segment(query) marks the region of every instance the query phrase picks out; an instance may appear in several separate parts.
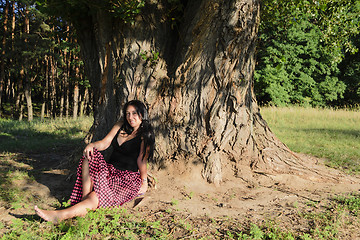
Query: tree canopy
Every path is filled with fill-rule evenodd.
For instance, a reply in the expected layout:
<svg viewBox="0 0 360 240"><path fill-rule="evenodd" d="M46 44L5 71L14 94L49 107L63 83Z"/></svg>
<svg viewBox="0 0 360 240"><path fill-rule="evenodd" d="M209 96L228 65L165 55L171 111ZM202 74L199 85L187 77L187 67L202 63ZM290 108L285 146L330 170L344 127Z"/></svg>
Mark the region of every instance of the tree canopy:
<svg viewBox="0 0 360 240"><path fill-rule="evenodd" d="M263 103L272 103L276 105L296 104L322 106L335 104L341 102L336 100L342 99L349 84L339 70L339 65L345 57L349 57L358 51L357 45L353 41L359 33L360 2L355 0L339 1L328 0L316 1L287 1L263 0L262 7L258 52L258 63L255 78L256 82L255 87L258 98Z"/></svg>

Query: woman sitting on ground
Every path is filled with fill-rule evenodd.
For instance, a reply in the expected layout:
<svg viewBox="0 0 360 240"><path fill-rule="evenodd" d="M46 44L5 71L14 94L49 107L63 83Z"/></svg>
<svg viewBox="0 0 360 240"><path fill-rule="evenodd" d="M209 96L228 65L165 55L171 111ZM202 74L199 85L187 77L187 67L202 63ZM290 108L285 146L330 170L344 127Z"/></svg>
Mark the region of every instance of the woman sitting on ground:
<svg viewBox="0 0 360 240"><path fill-rule="evenodd" d="M78 216L86 216L87 209L94 210L99 207L120 206L138 196L144 194L147 190L147 161L151 159L153 154L155 141L153 130L148 117L148 113L144 104L137 100L132 100L124 105L123 111L124 123L116 123L108 134L102 140L88 144L84 150L77 172L77 177L71 197L71 207L65 209L52 211L39 209L36 205L35 208L36 214L45 220L57 223L60 221ZM100 152L106 149L111 145L114 147L108 163L107 163Z"/></svg>

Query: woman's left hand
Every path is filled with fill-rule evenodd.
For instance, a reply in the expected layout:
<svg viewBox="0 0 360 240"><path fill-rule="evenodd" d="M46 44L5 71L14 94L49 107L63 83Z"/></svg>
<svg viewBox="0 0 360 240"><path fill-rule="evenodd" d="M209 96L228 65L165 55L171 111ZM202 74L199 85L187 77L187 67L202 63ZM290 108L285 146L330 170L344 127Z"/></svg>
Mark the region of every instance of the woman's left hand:
<svg viewBox="0 0 360 240"><path fill-rule="evenodd" d="M141 195L145 193L147 191L148 185L147 180L146 182L142 182L140 189L138 194Z"/></svg>

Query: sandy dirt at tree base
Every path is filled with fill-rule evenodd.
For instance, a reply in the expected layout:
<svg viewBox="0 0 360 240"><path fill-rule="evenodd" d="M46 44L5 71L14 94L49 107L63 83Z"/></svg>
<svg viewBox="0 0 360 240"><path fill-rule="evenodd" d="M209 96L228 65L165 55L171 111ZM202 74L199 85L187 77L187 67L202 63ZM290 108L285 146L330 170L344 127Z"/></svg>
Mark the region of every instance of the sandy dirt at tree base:
<svg viewBox="0 0 360 240"><path fill-rule="evenodd" d="M291 229L298 232L307 232L309 223L303 218L299 217L299 212L316 212L327 206L329 200L335 196L356 193L360 193L360 177L346 175L340 171L325 167L323 161L307 155L300 155L310 167L315 168L319 171L325 173L323 177L308 175L303 177L291 174L253 174L251 180L232 176L231 171L223 173L223 180L219 186L206 182L201 175L201 166L174 164L162 170L149 170L156 182L156 187L149 188L148 192L141 198L127 203L122 206L145 216L152 215L158 212L171 211L194 219L205 218L227 218L236 219L240 222L251 222L260 224L270 220L275 220L279 227L286 229ZM0 221L5 227L10 225L13 219L26 217L35 214L34 209L35 204L44 209L55 209L60 207L61 202L66 202L70 195L74 181L74 177L68 180L70 169L57 169L58 163L65 155L23 155L8 157L2 155L1 173L19 170L28 171L30 178L26 179L21 178L12 180L12 185L21 190L21 196L27 196L13 203L1 199L0 212ZM343 235L353 239L360 238L360 233L355 229L346 229Z"/></svg>

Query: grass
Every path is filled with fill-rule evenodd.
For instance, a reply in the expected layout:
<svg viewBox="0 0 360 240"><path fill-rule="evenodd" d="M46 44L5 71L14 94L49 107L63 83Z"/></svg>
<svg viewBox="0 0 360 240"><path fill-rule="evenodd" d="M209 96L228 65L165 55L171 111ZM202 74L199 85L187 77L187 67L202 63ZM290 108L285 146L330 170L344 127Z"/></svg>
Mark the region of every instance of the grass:
<svg viewBox="0 0 360 240"><path fill-rule="evenodd" d="M63 118L61 119L47 119L43 121L36 119L32 122L22 121L16 121L9 119L4 119L0 118L0 152L7 152L14 153L19 152L23 153L36 152L51 152L62 146L66 145L66 146L79 143L92 124L92 117L83 117L76 120Z"/></svg>
<svg viewBox="0 0 360 240"><path fill-rule="evenodd" d="M294 205L294 212L292 217L298 220L303 228L299 230L296 226L286 227L275 219L262 219L256 222L247 219L211 218L207 216L193 217L188 213L179 210L173 211L167 209L157 212L144 212L119 208L101 209L91 212L83 218L77 218L64 221L57 225L41 221L38 217L31 215L26 215L17 218L11 223L7 223L0 220L0 239L159 239L316 239L338 239L355 235L360 227L360 193L354 193L349 195L332 196L321 202L309 202L306 207L301 209ZM293 150L327 158L329 165L345 169L354 173L358 173L359 153L350 150L354 148L359 149L359 113L353 111L312 109L298 108L262 108L262 114L278 137L282 140ZM0 200L1 206L7 209L17 209L23 207L27 204L41 201L21 188L21 183L25 181L29 182L36 181L33 176L28 174L28 165L15 160L19 154L53 151L61 152L57 145L62 144L64 149L72 147L80 142L91 124L91 118L76 121L65 119L38 121L31 123L0 119L0 160ZM172 207L177 207L178 199L171 199ZM192 199L194 192L189 192L187 198ZM63 202L63 207L69 202Z"/></svg>
<svg viewBox="0 0 360 240"><path fill-rule="evenodd" d="M35 202L39 203L39 196L26 187L36 184L36 178L43 169L34 169L35 160L26 154L45 154L54 153L56 154L63 153L65 148L68 153L76 146L80 145L85 135L92 123L92 117L84 117L77 120L67 119L49 119L42 121L36 118L33 122L21 121L23 122L0 118L0 205L5 208L11 210L16 210L22 208L29 208L29 204Z"/></svg>
<svg viewBox="0 0 360 240"><path fill-rule="evenodd" d="M342 230L351 230L352 221L359 221L358 216L353 210L359 211L359 195L352 195L331 199L325 211L318 213L308 210L297 215L307 222L308 231L304 232L300 232L290 229L285 229L279 225L274 221L268 221L258 224L227 218L189 217L189 214L178 212L175 213L171 212L151 213L146 216L137 213L133 210L127 210L122 208L100 209L88 213L86 217L63 221L58 225L54 225L50 223L42 222L35 218L19 219L14 220L7 233L3 235L1 239L121 239L339 239ZM357 203L354 208L353 202ZM357 222L357 228L360 224Z"/></svg>
<svg viewBox="0 0 360 240"><path fill-rule="evenodd" d="M265 107L260 110L262 115L278 138L286 144L290 149L294 151L308 154L325 159L328 166L341 169L348 173L353 173L358 174L360 170L360 113L359 109L355 110L345 110L293 107L275 108L277 107Z"/></svg>

